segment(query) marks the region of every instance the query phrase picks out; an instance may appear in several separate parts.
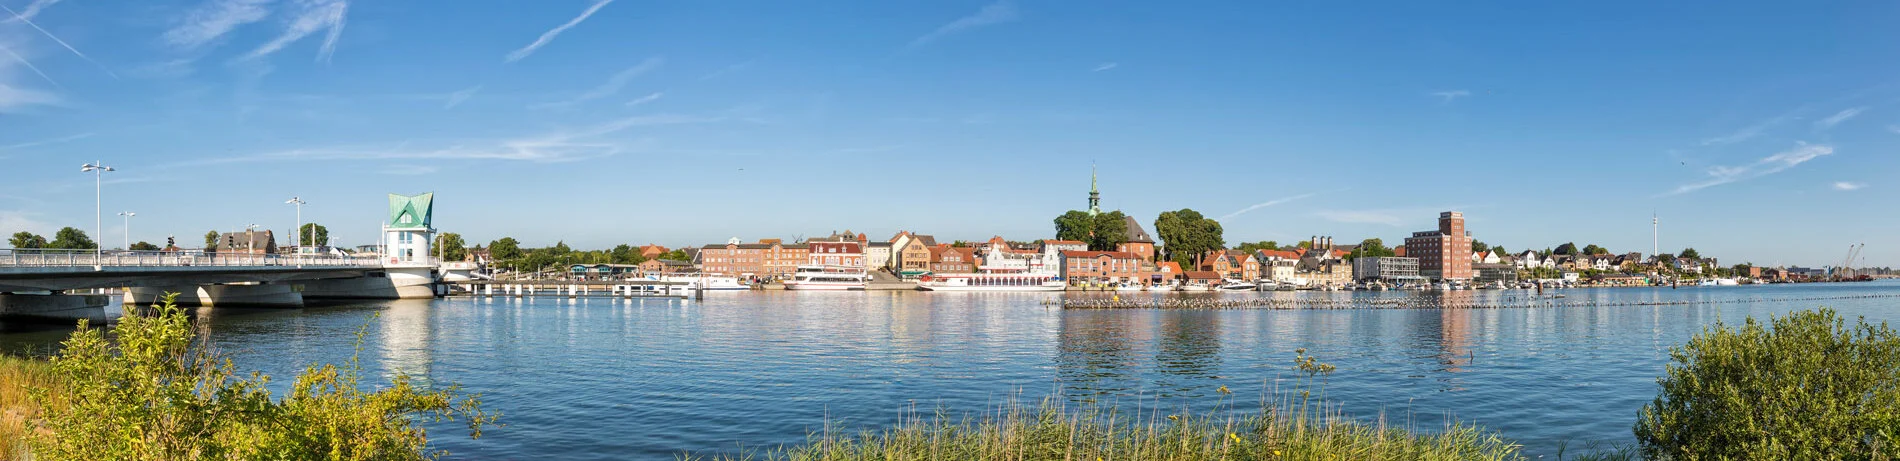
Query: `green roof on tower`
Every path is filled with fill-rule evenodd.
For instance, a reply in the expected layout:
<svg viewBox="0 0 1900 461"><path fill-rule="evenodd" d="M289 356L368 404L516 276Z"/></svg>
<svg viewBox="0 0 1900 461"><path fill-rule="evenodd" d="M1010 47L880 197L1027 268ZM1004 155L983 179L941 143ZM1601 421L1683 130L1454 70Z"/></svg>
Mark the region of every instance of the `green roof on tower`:
<svg viewBox="0 0 1900 461"><path fill-rule="evenodd" d="M391 228L414 228L427 229L431 227L433 193L425 193L413 196L407 196L396 194L389 194L389 219L386 225Z"/></svg>

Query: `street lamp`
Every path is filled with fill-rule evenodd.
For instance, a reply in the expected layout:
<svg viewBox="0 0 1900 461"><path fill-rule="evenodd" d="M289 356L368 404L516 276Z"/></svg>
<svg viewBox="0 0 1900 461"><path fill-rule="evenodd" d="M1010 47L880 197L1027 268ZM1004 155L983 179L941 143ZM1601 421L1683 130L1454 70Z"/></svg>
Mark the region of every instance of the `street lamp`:
<svg viewBox="0 0 1900 461"><path fill-rule="evenodd" d="M82 172L91 172L95 174L95 208L96 220L95 235L103 238L102 223L102 173L116 170L112 168L96 161L92 163L86 163L82 165ZM102 270L102 247L95 242L95 270Z"/></svg>
<svg viewBox="0 0 1900 461"><path fill-rule="evenodd" d="M295 244L298 250L298 253L302 253L304 242L304 237L303 224L301 220L301 207L308 203L300 198L295 196L284 203L295 205L296 209L297 223L294 233L296 240ZM314 244L314 238L312 238L312 244Z"/></svg>
<svg viewBox="0 0 1900 461"><path fill-rule="evenodd" d="M129 236L130 232L129 221L131 217L136 216L135 212L126 211L118 213L118 215L124 217L125 226L124 229L124 245L123 249L130 251L130 241Z"/></svg>

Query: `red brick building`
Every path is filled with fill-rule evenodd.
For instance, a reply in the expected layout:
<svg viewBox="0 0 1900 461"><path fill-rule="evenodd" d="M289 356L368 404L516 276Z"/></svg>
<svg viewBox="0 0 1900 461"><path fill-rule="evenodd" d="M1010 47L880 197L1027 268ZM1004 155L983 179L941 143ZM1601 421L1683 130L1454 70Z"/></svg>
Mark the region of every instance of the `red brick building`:
<svg viewBox="0 0 1900 461"><path fill-rule="evenodd" d="M1466 229L1462 212L1448 211L1440 214L1437 230L1416 232L1405 240L1403 256L1419 259L1419 275L1442 280L1470 280L1473 276L1470 256L1472 240Z"/></svg>
<svg viewBox="0 0 1900 461"><path fill-rule="evenodd" d="M1143 276L1140 256L1133 253L1123 252L1091 251L1062 251L1061 256L1061 276L1070 283L1089 282L1120 282L1127 281L1140 282Z"/></svg>
<svg viewBox="0 0 1900 461"><path fill-rule="evenodd" d="M806 264L813 265L863 267L865 264L865 254L863 250L863 244L856 241L810 241L805 245L808 249L808 260Z"/></svg>

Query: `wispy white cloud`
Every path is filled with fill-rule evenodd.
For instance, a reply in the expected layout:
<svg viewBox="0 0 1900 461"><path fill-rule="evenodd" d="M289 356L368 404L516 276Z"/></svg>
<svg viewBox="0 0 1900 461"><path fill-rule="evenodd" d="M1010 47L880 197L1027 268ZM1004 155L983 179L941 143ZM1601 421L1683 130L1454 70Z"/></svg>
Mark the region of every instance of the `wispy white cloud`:
<svg viewBox="0 0 1900 461"><path fill-rule="evenodd" d="M569 100L545 105L557 107L574 105L583 102L603 98L617 94L630 82L635 78L659 68L664 65L664 57L649 57L640 63L616 73L605 82Z"/></svg>
<svg viewBox="0 0 1900 461"><path fill-rule="evenodd" d="M1830 129L1837 125L1855 117L1865 111L1868 107L1856 107L1843 110L1833 115L1814 122L1815 127L1819 129Z"/></svg>
<svg viewBox="0 0 1900 461"><path fill-rule="evenodd" d="M1310 197L1318 194L1316 193L1308 193L1271 200L1252 205L1220 217L1218 220L1223 221L1233 218L1246 213L1260 209Z"/></svg>
<svg viewBox="0 0 1900 461"><path fill-rule="evenodd" d="M1851 191L1861 189L1867 186L1863 183L1849 182L1842 181L1844 182L1835 182L1832 186L1835 190L1844 191Z"/></svg>
<svg viewBox="0 0 1900 461"><path fill-rule="evenodd" d="M1099 65L1093 68L1090 72L1100 72L1110 70L1119 67L1119 64L1116 62L1108 62Z"/></svg>
<svg viewBox="0 0 1900 461"><path fill-rule="evenodd" d="M1673 190L1658 196L1669 196L1692 192L1706 188L1769 175L1784 171L1819 157L1832 154L1835 150L1829 145L1813 145L1798 143L1797 147L1768 156L1749 164L1738 166L1716 166L1708 169L1709 179L1699 182L1682 185Z"/></svg>
<svg viewBox="0 0 1900 461"><path fill-rule="evenodd" d="M1785 114L1745 127L1726 135L1704 139L1700 144L1704 146L1715 146L1733 144L1755 138L1767 130L1794 120L1798 118L1798 111Z"/></svg>
<svg viewBox="0 0 1900 461"><path fill-rule="evenodd" d="M630 107L637 106L651 102L659 99L663 96L663 92L655 92L650 94L627 102L624 105Z"/></svg>
<svg viewBox="0 0 1900 461"><path fill-rule="evenodd" d="M941 38L967 30L1019 20L1021 16L1015 5L1008 0L1004 0L985 6L974 14L957 19L915 39L908 46L914 48L922 46Z"/></svg>
<svg viewBox="0 0 1900 461"><path fill-rule="evenodd" d="M9 47L4 44L0 44L0 52L3 52L12 58L17 63L23 66L55 86L61 86L58 82L42 71L23 56L15 52ZM4 70L6 66L0 64L0 70Z"/></svg>
<svg viewBox="0 0 1900 461"><path fill-rule="evenodd" d="M74 141L89 138L96 134L88 132L56 138L31 141L7 145L0 145L0 152L16 150L39 146L55 144Z"/></svg>
<svg viewBox="0 0 1900 461"><path fill-rule="evenodd" d="M117 80L117 75L103 65L83 53L74 47L33 22L24 15L2 5L0 5L0 11L4 11L11 14L14 19L29 26L82 59L102 69L110 76Z"/></svg>
<svg viewBox="0 0 1900 461"><path fill-rule="evenodd" d="M209 0L192 11L175 26L162 35L162 39L168 44L188 50L198 48L216 41L240 26L265 19L270 13L269 6L272 0Z"/></svg>
<svg viewBox="0 0 1900 461"><path fill-rule="evenodd" d="M514 51L507 55L505 62L512 63L528 57L540 48L546 45L563 32L579 24L614 0L598 0L579 15L567 22L545 32L530 44Z"/></svg>
<svg viewBox="0 0 1900 461"><path fill-rule="evenodd" d="M451 93L446 98L444 109L448 109L453 108L466 101L482 89L482 86L476 86Z"/></svg>
<svg viewBox="0 0 1900 461"><path fill-rule="evenodd" d="M243 59L257 59L273 54L287 46L319 31L327 30L324 41L320 47L316 60L320 62L326 62L333 56L335 46L346 23L348 2L343 0L301 0L297 2L300 9L285 26L284 30L276 37L243 56Z"/></svg>
<svg viewBox="0 0 1900 461"><path fill-rule="evenodd" d="M422 165L402 164L403 165L393 165L381 168L376 171L381 174L407 176L428 175L439 171L439 167L426 165Z"/></svg>
<svg viewBox="0 0 1900 461"><path fill-rule="evenodd" d="M1472 94L1467 90L1459 89L1457 90L1443 90L1429 93L1429 95L1441 98L1441 102L1449 103L1459 98L1469 97Z"/></svg>
<svg viewBox="0 0 1900 461"><path fill-rule="evenodd" d="M63 0L35 0L19 12L17 21L31 20L36 17L42 11L46 8L61 2Z"/></svg>

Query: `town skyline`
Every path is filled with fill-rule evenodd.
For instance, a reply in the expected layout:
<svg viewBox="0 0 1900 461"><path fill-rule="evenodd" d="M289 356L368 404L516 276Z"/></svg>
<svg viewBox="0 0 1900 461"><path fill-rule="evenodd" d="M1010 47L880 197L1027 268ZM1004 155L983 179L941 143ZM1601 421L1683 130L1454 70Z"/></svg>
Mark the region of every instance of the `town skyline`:
<svg viewBox="0 0 1900 461"><path fill-rule="evenodd" d="M70 225L113 247L123 240L119 212L133 212L130 241L193 243L207 230L230 232L254 224L282 233L295 223L287 198L304 197L303 221L325 224L341 244L374 243L383 193L438 193L442 228L477 244L508 235L532 246L694 245L852 230L883 239L903 229L956 240L1053 238L1053 217L1085 206L1089 164L1099 165L1103 210L1122 210L1149 227L1161 212L1189 208L1222 222L1228 244L1332 235L1344 243L1375 237L1394 245L1447 210L1463 211L1476 239L1522 251L1573 242L1650 253L1650 216L1660 214L1662 252L1691 247L1739 264L1836 265L1850 244L1867 243L1865 265L1900 263L1900 246L1883 243L1900 218L1864 209L1900 197L1883 179L1900 170L1900 90L1886 5L1720 6L1721 16L1698 7L1603 3L1586 12L1516 5L1148 5L1118 2L1098 8L986 1L904 5L648 5L608 0L472 6L450 10L335 0L304 2L169 0L128 5L76 0L0 0L0 214L0 231L46 234ZM103 176L102 212L79 165L97 160L118 169ZM1782 27L1791 22L1829 24L1825 35Z"/></svg>

